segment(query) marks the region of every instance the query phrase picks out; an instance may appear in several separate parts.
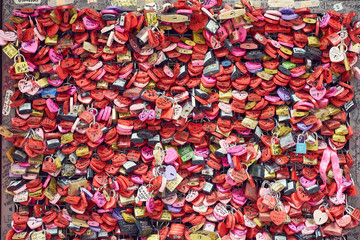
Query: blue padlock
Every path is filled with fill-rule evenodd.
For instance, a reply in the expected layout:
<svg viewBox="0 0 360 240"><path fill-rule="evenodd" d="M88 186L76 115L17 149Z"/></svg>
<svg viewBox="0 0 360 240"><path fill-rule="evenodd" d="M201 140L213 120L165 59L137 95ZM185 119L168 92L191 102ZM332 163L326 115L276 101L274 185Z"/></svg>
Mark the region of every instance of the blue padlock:
<svg viewBox="0 0 360 240"><path fill-rule="evenodd" d="M298 137L298 139L296 145L296 153L301 154L306 154L307 150L307 146L305 142L305 136L304 134L300 134Z"/></svg>
<svg viewBox="0 0 360 240"><path fill-rule="evenodd" d="M41 97L44 98L54 98L56 97L58 93L57 94L56 88L48 87L46 88L45 88L41 94Z"/></svg>

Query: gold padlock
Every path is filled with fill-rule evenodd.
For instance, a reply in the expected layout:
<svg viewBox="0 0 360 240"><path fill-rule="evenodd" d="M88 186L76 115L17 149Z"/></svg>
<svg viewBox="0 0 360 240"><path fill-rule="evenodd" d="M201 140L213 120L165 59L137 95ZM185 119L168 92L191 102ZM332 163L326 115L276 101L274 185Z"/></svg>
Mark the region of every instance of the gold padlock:
<svg viewBox="0 0 360 240"><path fill-rule="evenodd" d="M25 73L29 72L28 63L26 61L24 56L20 54L17 54L14 59L14 65L15 73L18 74ZM24 61L21 61L21 57L22 59Z"/></svg>
<svg viewBox="0 0 360 240"><path fill-rule="evenodd" d="M343 142L346 142L346 140L345 136L336 134L332 135L332 137L333 141L345 143Z"/></svg>
<svg viewBox="0 0 360 240"><path fill-rule="evenodd" d="M258 124L258 120L251 118L247 116L242 120L241 125L247 128L254 130Z"/></svg>
<svg viewBox="0 0 360 240"><path fill-rule="evenodd" d="M57 34L52 37L46 36L45 41L45 45L53 46L57 44L58 40L58 34Z"/></svg>
<svg viewBox="0 0 360 240"><path fill-rule="evenodd" d="M282 150L280 144L277 144L271 143L270 147L271 149L271 155L282 155Z"/></svg>
<svg viewBox="0 0 360 240"><path fill-rule="evenodd" d="M319 38L318 38L314 36L310 36L306 37L308 38L308 46L318 48L321 46L321 42L320 42Z"/></svg>
<svg viewBox="0 0 360 240"><path fill-rule="evenodd" d="M348 130L346 126L347 125L342 124L337 128L335 130L335 134L344 136L348 134Z"/></svg>
<svg viewBox="0 0 360 240"><path fill-rule="evenodd" d="M326 107L326 108L329 112L329 115L332 116L337 114L341 112L341 109L331 104L328 104Z"/></svg>
<svg viewBox="0 0 360 240"><path fill-rule="evenodd" d="M318 162L316 157L316 159L313 159L315 160L309 158L304 155L303 158L303 164L306 165L313 165L311 166L317 165Z"/></svg>
<svg viewBox="0 0 360 240"><path fill-rule="evenodd" d="M76 155L79 156L84 156L88 154L89 154L89 149L88 145L81 145L83 146L79 146L76 150Z"/></svg>
<svg viewBox="0 0 360 240"><path fill-rule="evenodd" d="M277 106L276 109L276 115L288 115L290 111L289 107L286 105L280 105L282 106Z"/></svg>

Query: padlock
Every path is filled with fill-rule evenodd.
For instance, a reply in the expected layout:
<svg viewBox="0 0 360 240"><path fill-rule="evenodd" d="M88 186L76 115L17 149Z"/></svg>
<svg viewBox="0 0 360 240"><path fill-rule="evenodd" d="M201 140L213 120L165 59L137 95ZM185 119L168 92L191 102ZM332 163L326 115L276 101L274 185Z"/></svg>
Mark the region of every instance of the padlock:
<svg viewBox="0 0 360 240"><path fill-rule="evenodd" d="M140 237L141 236L146 236L150 235L153 230L153 229L149 223L148 221L141 221L137 220L135 223L135 224L138 229Z"/></svg>
<svg viewBox="0 0 360 240"><path fill-rule="evenodd" d="M24 103L20 106L19 106L18 110L20 114L27 114L32 113L32 108L31 103Z"/></svg>
<svg viewBox="0 0 360 240"><path fill-rule="evenodd" d="M253 177L259 178L262 179L264 178L264 173L265 169L263 165L257 164L252 164L249 169L249 174Z"/></svg>
<svg viewBox="0 0 360 240"><path fill-rule="evenodd" d="M305 154L307 151L307 146L305 142L305 135L301 134L298 137L298 139L296 145L296 153L299 154Z"/></svg>

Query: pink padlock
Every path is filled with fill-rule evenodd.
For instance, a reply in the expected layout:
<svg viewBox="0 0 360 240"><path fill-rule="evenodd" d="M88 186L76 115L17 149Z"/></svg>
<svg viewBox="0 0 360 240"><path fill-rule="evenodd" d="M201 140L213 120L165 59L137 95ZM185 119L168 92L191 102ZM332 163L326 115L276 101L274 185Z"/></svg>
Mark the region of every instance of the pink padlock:
<svg viewBox="0 0 360 240"><path fill-rule="evenodd" d="M59 107L52 99L48 98L46 101L46 104L50 112L55 113L59 111Z"/></svg>

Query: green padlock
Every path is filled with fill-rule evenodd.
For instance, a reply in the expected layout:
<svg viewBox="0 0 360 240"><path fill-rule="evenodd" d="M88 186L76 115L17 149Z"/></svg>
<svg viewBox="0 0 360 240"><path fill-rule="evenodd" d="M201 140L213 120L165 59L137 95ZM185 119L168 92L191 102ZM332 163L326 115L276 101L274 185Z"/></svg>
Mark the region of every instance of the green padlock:
<svg viewBox="0 0 360 240"><path fill-rule="evenodd" d="M194 156L194 152L190 145L186 146L180 149L179 150L178 152L183 162L189 161Z"/></svg>
<svg viewBox="0 0 360 240"><path fill-rule="evenodd" d="M296 67L296 64L289 61L285 61L287 62L283 62L282 65L284 67L287 69L291 69Z"/></svg>

